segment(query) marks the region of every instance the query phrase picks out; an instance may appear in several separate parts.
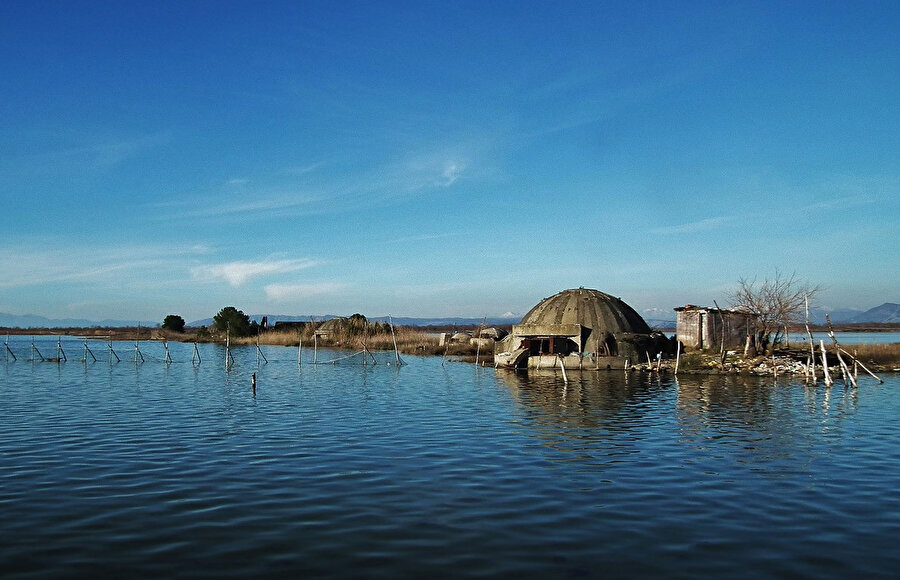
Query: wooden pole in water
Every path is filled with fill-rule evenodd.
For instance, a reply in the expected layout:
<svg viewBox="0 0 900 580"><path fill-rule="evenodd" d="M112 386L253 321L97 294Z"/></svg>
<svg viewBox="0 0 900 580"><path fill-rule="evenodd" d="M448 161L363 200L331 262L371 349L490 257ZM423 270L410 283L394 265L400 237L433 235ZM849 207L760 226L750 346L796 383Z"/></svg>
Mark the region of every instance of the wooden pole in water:
<svg viewBox="0 0 900 580"><path fill-rule="evenodd" d="M815 353L813 339L809 324L809 307L808 294L805 298L806 322L806 330L808 335L808 339L810 351L810 362L811 360L810 373L811 377L814 382L816 381L815 370Z"/></svg>
<svg viewBox="0 0 900 580"><path fill-rule="evenodd" d="M109 363L111 364L113 356L114 358L115 356L116 362L121 362L121 360L117 354L115 352L112 346L111 338L108 338L108 350L110 355L108 359Z"/></svg>
<svg viewBox="0 0 900 580"><path fill-rule="evenodd" d="M33 335L32 338L31 346L32 350L32 357L31 361L34 362L35 360L34 354L36 353L40 357L41 361L45 361L45 359L35 345Z"/></svg>
<svg viewBox="0 0 900 580"><path fill-rule="evenodd" d="M163 341L165 353L165 363L170 365L173 361L170 355L168 347L167 341L165 338Z"/></svg>
<svg viewBox="0 0 900 580"><path fill-rule="evenodd" d="M193 365L196 357L196 364L199 364L198 365L202 363L201 357L198 348L196 340L194 343L194 347L191 360L191 361Z"/></svg>
<svg viewBox="0 0 900 580"><path fill-rule="evenodd" d="M64 351L61 346L61 339L62 338L58 337L57 354L57 362L67 362L67 358Z"/></svg>
<svg viewBox="0 0 900 580"><path fill-rule="evenodd" d="M680 341L677 341L676 354L676 363L674 371L674 374L677 375L680 361L681 343ZM626 371L627 369L627 360L626 362Z"/></svg>
<svg viewBox="0 0 900 580"><path fill-rule="evenodd" d="M714 299L714 304L718 312L719 318L720 323L722 328L721 331L720 356L720 364L723 369L727 354L725 347L726 332L725 323L725 319L721 309Z"/></svg>
<svg viewBox="0 0 900 580"><path fill-rule="evenodd" d="M389 323L391 331L392 339L394 347L395 355L396 362L397 366L402 366L402 362L400 357L392 319L392 318L389 314Z"/></svg>
<svg viewBox="0 0 900 580"><path fill-rule="evenodd" d="M256 386L257 382L256 373L253 373L251 379L252 393L255 398L256 395Z"/></svg>
<svg viewBox="0 0 900 580"><path fill-rule="evenodd" d="M98 361L88 346L87 340L84 340L84 349L82 362L86 364L87 360L87 355L90 354L94 362Z"/></svg>
<svg viewBox="0 0 900 580"><path fill-rule="evenodd" d="M259 334L258 334L256 343L257 355L257 364L259 367L260 361L260 357L262 357L262 360L268 365L268 361L264 354L261 350L259 343Z"/></svg>
<svg viewBox="0 0 900 580"><path fill-rule="evenodd" d="M230 321L226 328L226 339L225 360L225 364L226 370L229 370L231 366L234 362L234 359L230 349Z"/></svg>
<svg viewBox="0 0 900 580"><path fill-rule="evenodd" d="M477 335L476 340L476 358L475 363L477 367L479 360L480 354L481 338L481 334L485 325L486 321L486 315L479 326Z"/></svg>
<svg viewBox="0 0 900 580"><path fill-rule="evenodd" d="M299 368L302 364L302 330L298 332L298 345L297 362Z"/></svg>
<svg viewBox="0 0 900 580"><path fill-rule="evenodd" d="M861 368L878 381L883 384L884 381L881 379L870 370L860 361L856 357L845 350L845 349L841 348L840 350L849 356L853 359L855 364L858 364Z"/></svg>
<svg viewBox="0 0 900 580"><path fill-rule="evenodd" d="M557 359L559 363L560 367L562 371L562 375L564 380L564 383L568 383L568 380L566 371L562 357L559 355L557 355Z"/></svg>
<svg viewBox="0 0 900 580"><path fill-rule="evenodd" d="M17 357L15 355L11 350L9 346L9 333L6 338L5 346L7 355L7 360L8 362L8 357L10 354L13 358L13 362L17 361Z"/></svg>
<svg viewBox="0 0 900 580"><path fill-rule="evenodd" d="M830 376L829 370L828 368L826 352L824 342L825 341L820 339L821 356L824 375L824 379L826 386L832 386L833 382Z"/></svg>

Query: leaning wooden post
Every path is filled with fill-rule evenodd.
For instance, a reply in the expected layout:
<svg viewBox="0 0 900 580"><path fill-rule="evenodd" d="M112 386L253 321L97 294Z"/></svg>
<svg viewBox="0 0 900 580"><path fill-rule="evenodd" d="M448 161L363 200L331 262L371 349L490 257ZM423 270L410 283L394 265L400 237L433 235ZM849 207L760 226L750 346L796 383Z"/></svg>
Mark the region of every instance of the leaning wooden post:
<svg viewBox="0 0 900 580"><path fill-rule="evenodd" d="M564 380L564 383L568 383L568 380L566 371L562 357L559 355L557 355L557 359L559 362L560 367L562 371L562 375Z"/></svg>
<svg viewBox="0 0 900 580"><path fill-rule="evenodd" d="M302 330L298 330L298 346L297 361L298 367L302 366Z"/></svg>
<svg viewBox="0 0 900 580"><path fill-rule="evenodd" d="M679 368L680 359L681 343L682 342L678 341L677 340L676 355L676 362L674 372L676 376ZM626 365L626 369L627 371L627 367Z"/></svg>
<svg viewBox="0 0 900 580"><path fill-rule="evenodd" d="M842 348L840 350L849 356L854 360L855 364L859 364L859 366L875 379L883 384L884 381L881 379L870 370L860 361L856 357Z"/></svg>
<svg viewBox="0 0 900 580"><path fill-rule="evenodd" d="M225 365L227 371L230 367L233 364L234 360L230 350L230 321L226 328L226 338L225 361Z"/></svg>
<svg viewBox="0 0 900 580"><path fill-rule="evenodd" d="M392 318L389 314L389 321L391 332L392 339L395 353L395 357L397 366L402 366L402 361L400 357L392 319Z"/></svg>
<svg viewBox="0 0 900 580"><path fill-rule="evenodd" d="M38 349L37 348L34 343L34 338L32 337L31 345L32 351L32 355L31 362L35 362L35 352L40 357L41 361L45 361L45 359Z"/></svg>
<svg viewBox="0 0 900 580"><path fill-rule="evenodd" d="M820 340L821 357L824 375L824 379L826 386L831 386L833 382L830 376L827 360L826 349L825 350L824 340Z"/></svg>
<svg viewBox="0 0 900 580"><path fill-rule="evenodd" d="M9 336L8 334L6 340L5 344L7 356L7 362L8 360L8 356L12 356L14 362L17 361L17 357L15 355L11 350L9 346Z"/></svg>
<svg viewBox="0 0 900 580"><path fill-rule="evenodd" d="M852 386L857 387L857 383L852 374L848 366L845 362L841 356L839 346L836 350L837 357L842 369L845 385L847 384L847 380L849 377L849 381Z"/></svg>
<svg viewBox="0 0 900 580"><path fill-rule="evenodd" d="M111 338L108 338L108 349L109 355L108 360L111 365L113 357L116 359L116 362L121 362L121 360L114 350L112 344Z"/></svg>
<svg viewBox="0 0 900 580"><path fill-rule="evenodd" d="M806 330L808 335L808 339L810 351L810 359L811 363L810 372L812 376L813 381L817 380L816 379L815 374L815 355L813 339L811 331L809 325L809 309L808 294L805 298L806 322Z"/></svg>
<svg viewBox="0 0 900 580"><path fill-rule="evenodd" d="M264 364L268 364L267 358L263 352L261 350L259 343L259 333L257 336L256 346L257 352L257 366L259 366L260 362L260 357L262 357L262 360L266 363Z"/></svg>
<svg viewBox="0 0 900 580"><path fill-rule="evenodd" d="M87 355L90 354L94 362L98 361L97 360L95 356L92 352L88 346L87 341L85 338L84 343L84 350L82 362L86 364L87 360Z"/></svg>
<svg viewBox="0 0 900 580"><path fill-rule="evenodd" d="M196 340L194 343L194 348L191 359L192 365L195 363L195 358L196 360L196 364L201 364L202 362Z"/></svg>

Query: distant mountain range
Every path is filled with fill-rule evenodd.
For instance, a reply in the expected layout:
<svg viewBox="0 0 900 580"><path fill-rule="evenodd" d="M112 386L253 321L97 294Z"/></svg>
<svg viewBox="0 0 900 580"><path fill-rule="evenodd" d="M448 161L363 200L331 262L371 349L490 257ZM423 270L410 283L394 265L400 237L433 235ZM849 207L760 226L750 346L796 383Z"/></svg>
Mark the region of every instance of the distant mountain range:
<svg viewBox="0 0 900 580"><path fill-rule="evenodd" d="M392 317L394 324L400 326L467 326L478 325L483 322L488 326L499 326L517 324L522 317L498 317L478 318L456 317L430 318L424 317L420 318L412 317ZM337 315L306 315L302 316L284 315L270 315L266 315L270 327L279 321L284 322L308 322L314 320L319 322L339 317ZM187 323L189 327L209 326L214 323L212 317ZM366 317L371 321L388 322L389 318L385 316L380 317ZM264 315L248 315L250 319L259 323Z"/></svg>
<svg viewBox="0 0 900 580"><path fill-rule="evenodd" d="M0 327L17 328L79 328L102 327L157 327L161 322L155 321L121 320L109 319L99 320L78 319L74 318L54 319L31 314L19 315L0 313ZM824 325L826 313L833 323L900 323L900 304L887 302L879 306L863 311L851 309L841 309L829 310L815 309L811 311L811 322ZM517 324L522 317L488 317L487 319L462 317L393 317L395 325L410 326L471 326L481 324L483 320L487 326L500 326ZM320 321L336 318L335 315L308 316L271 315L266 315L271 326L277 321L294 322L315 320ZM674 311L672 319L647 318L646 320L651 327L662 328L674 328ZM209 326L213 324L212 317L187 323L190 327ZM252 320L260 321L264 315L249 315ZM389 317L372 317L373 321L387 321Z"/></svg>
<svg viewBox="0 0 900 580"><path fill-rule="evenodd" d="M145 327L154 327L159 326L160 322L156 322L132 320L117 320L113 319L93 320L74 318L55 319L31 314L19 315L0 313L0 327L17 328L81 328L104 327L135 327L139 325Z"/></svg>

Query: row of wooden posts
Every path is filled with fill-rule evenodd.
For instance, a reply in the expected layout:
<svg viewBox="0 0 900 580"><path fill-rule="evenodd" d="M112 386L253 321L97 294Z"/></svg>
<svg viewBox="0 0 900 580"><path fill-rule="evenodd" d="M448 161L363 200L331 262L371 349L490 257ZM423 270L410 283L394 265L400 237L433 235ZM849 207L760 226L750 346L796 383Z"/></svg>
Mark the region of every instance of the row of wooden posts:
<svg viewBox="0 0 900 580"><path fill-rule="evenodd" d="M68 358L61 344L61 338L58 338L56 357L45 357L35 344L32 337L30 362L68 362ZM320 363L317 356L317 338L314 338L314 347L313 364L333 364L360 354L364 354L364 365L371 358L373 364L377 364L377 360L366 347L358 353ZM231 351L230 338L230 331L226 334L225 353L225 360L226 368L230 368L236 363ZM88 345L88 341L84 339L83 348L82 364L88 362L88 356L96 363L97 358ZM144 363L145 359L141 351L139 342L135 340L134 347L133 363ZM108 339L107 344L109 362L121 362L121 359L113 348L112 341ZM268 360L261 348L257 337L256 349L257 361L257 366L263 363L268 364ZM202 361L197 343L194 341L191 363L198 366ZM4 343L7 360L11 357L14 362L19 359L9 345L9 336ZM165 350L164 361L167 365L174 362L170 354L167 341L163 340L164 352ZM398 367L404 364L400 357L395 337L394 339L395 360ZM302 362L302 339L298 346L297 363L299 367Z"/></svg>

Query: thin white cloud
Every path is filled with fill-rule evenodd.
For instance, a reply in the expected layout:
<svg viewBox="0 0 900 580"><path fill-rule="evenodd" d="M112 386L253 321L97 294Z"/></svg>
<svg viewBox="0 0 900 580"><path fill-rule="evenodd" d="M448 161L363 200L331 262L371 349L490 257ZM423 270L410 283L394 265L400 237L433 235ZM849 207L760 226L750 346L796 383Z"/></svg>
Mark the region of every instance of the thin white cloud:
<svg viewBox="0 0 900 580"><path fill-rule="evenodd" d="M272 301L277 302L283 302L337 292L343 289L344 285L339 283L323 282L321 283L291 284L273 284L267 285L264 289L267 298Z"/></svg>
<svg viewBox="0 0 900 580"><path fill-rule="evenodd" d="M822 200L803 207L804 210L815 210L820 209L824 210L831 209L847 209L864 205L875 203L875 198L864 195L852 195L847 196Z"/></svg>
<svg viewBox="0 0 900 580"><path fill-rule="evenodd" d="M120 139L92 136L77 138L78 142L67 148L56 148L16 157L7 157L2 164L4 170L16 174L52 173L57 174L78 171L103 170L123 162L168 142L171 138L168 133L158 133L136 137Z"/></svg>
<svg viewBox="0 0 900 580"><path fill-rule="evenodd" d="M683 224L652 229L652 233L664 235L669 234L688 234L718 229L734 221L736 218L732 216L717 216Z"/></svg>
<svg viewBox="0 0 900 580"><path fill-rule="evenodd" d="M234 198L226 199L206 197L192 197L188 196L175 200L147 203L146 207L162 211L155 216L157 219L188 218L275 218L321 211L322 197L304 192L287 194L247 196L251 198Z"/></svg>
<svg viewBox="0 0 900 580"><path fill-rule="evenodd" d="M309 259L267 259L259 261L234 261L225 263L196 266L190 270L194 280L223 280L234 287L242 286L253 278L266 275L289 273L316 266L319 262Z"/></svg>
<svg viewBox="0 0 900 580"><path fill-rule="evenodd" d="M308 174L313 172L325 165L325 162L320 162L302 166L298 166L290 167L285 170L285 173L295 176L300 176Z"/></svg>
<svg viewBox="0 0 900 580"><path fill-rule="evenodd" d="M386 243L400 243L421 242L439 239L449 238L462 235L459 233L449 233L424 234L415 236L408 236L390 240Z"/></svg>
<svg viewBox="0 0 900 580"><path fill-rule="evenodd" d="M404 165L395 169L394 177L399 185L407 191L415 192L424 190L449 187L459 180L466 168L465 163L457 159L434 156L410 160Z"/></svg>
<svg viewBox="0 0 900 580"><path fill-rule="evenodd" d="M198 245L189 247L148 245L113 248L99 248L95 246L77 247L67 247L65 251L37 250L26 247L9 246L0 248L0 270L5 274L0 280L0 288L8 288L34 286L64 282L88 282L110 279L115 272L115 277L128 277L122 273L136 273L146 280L147 272L164 267L170 271L193 256L210 252L206 246ZM49 247L55 244L47 243Z"/></svg>

